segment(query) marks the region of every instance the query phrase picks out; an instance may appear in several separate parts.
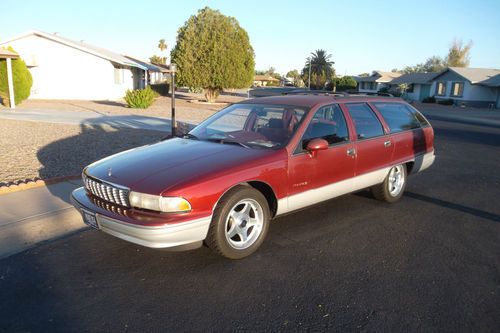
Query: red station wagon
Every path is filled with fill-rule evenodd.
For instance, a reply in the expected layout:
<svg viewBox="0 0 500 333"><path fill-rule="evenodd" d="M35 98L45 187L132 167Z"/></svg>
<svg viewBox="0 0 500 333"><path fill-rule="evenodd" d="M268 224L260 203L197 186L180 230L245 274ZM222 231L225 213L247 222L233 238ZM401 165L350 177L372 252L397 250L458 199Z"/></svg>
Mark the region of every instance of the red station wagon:
<svg viewBox="0 0 500 333"><path fill-rule="evenodd" d="M423 115L401 99L372 96L304 95L266 97L248 100L227 107L206 120L181 138L174 138L123 152L95 162L83 170L84 187L75 190L72 194L72 202L81 212L85 223L119 238L148 247L191 249L204 243L218 254L233 259L243 258L257 250L264 240L268 231L270 220L277 216L364 188L370 188L375 198L391 203L397 201L404 193L408 174L419 172L429 167L434 162L433 129Z"/></svg>

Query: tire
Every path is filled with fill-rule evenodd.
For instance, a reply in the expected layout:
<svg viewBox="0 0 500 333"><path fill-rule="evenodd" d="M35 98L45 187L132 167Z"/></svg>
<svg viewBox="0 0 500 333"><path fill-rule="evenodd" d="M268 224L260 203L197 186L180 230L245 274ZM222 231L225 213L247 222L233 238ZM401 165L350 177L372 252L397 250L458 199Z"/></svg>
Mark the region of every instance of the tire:
<svg viewBox="0 0 500 333"><path fill-rule="evenodd" d="M399 200L403 195L406 187L407 179L407 173L405 164L400 164L402 165L397 165L391 168L383 183L377 185L372 187L372 193L375 198L379 200L384 201L388 203L393 203Z"/></svg>
<svg viewBox="0 0 500 333"><path fill-rule="evenodd" d="M221 199L217 205L208 232L205 242L208 247L216 253L230 259L241 259L248 256L256 251L263 242L269 229L270 213L268 202L261 192L249 186L239 185L228 191Z"/></svg>

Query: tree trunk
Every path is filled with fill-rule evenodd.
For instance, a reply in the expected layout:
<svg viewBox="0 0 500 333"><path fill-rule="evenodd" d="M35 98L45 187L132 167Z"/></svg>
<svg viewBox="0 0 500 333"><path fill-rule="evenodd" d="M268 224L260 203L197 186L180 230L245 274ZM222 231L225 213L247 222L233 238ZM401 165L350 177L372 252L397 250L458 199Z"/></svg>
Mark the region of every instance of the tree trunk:
<svg viewBox="0 0 500 333"><path fill-rule="evenodd" d="M210 103L214 103L219 95L219 89L217 88L205 88L205 95L206 101Z"/></svg>

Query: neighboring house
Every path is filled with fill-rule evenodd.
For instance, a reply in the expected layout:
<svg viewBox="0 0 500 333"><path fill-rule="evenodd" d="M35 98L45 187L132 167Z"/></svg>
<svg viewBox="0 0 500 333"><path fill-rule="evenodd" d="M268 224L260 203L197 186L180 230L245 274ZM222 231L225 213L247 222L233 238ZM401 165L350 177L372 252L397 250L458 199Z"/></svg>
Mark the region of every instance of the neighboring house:
<svg viewBox="0 0 500 333"><path fill-rule="evenodd" d="M425 98L431 96L431 92L432 80L440 73L411 73L407 74L404 74L394 79L390 83L392 90L399 87L404 84L405 86L402 97L408 100L415 101L421 101Z"/></svg>
<svg viewBox="0 0 500 333"><path fill-rule="evenodd" d="M359 92L374 93L378 92L380 89L389 87L390 83L393 79L397 78L403 74L396 72L389 72L375 71L369 76L357 76L353 77L357 83L357 89Z"/></svg>
<svg viewBox="0 0 500 333"><path fill-rule="evenodd" d="M82 41L76 41L54 34L50 34L38 31L32 31L0 43L0 47L11 46L26 63L33 77L33 84L30 99L57 99L108 100L119 99L125 95L126 90L144 88L147 83L146 78L149 67L141 64L129 58L102 48L90 45Z"/></svg>
<svg viewBox="0 0 500 333"><path fill-rule="evenodd" d="M280 80L275 78L271 76L263 75L255 75L254 77L253 86L258 87L270 85L272 83L276 84L275 85L280 83Z"/></svg>
<svg viewBox="0 0 500 333"><path fill-rule="evenodd" d="M433 80L431 88L431 94L438 100L443 100L452 99L455 105L466 106L494 108L500 108L500 69L472 68L449 67L437 75Z"/></svg>
<svg viewBox="0 0 500 333"><path fill-rule="evenodd" d="M127 58L139 64L147 69L145 72L147 76L146 85L151 84L156 84L164 82L171 76L167 75L171 72L166 66L161 66L147 62L141 60L130 56L124 56Z"/></svg>

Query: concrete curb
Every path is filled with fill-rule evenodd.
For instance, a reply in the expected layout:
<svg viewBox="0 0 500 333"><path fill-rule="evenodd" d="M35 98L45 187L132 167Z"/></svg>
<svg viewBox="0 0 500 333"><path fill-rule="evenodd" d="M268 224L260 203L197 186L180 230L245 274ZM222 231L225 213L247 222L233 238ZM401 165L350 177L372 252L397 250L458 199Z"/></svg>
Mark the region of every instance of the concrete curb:
<svg viewBox="0 0 500 333"><path fill-rule="evenodd" d="M70 176L52 178L45 180L41 180L41 179L34 181L22 182L8 186L0 186L0 195L7 194L24 190L36 188L54 184L70 180L78 179L82 176L78 175Z"/></svg>
<svg viewBox="0 0 500 333"><path fill-rule="evenodd" d="M33 216L24 220L16 221L0 227L0 258L2 258L18 253L36 245L41 242L50 240L62 237L81 230L89 229L82 221L80 213L74 207L68 207L63 209Z"/></svg>

